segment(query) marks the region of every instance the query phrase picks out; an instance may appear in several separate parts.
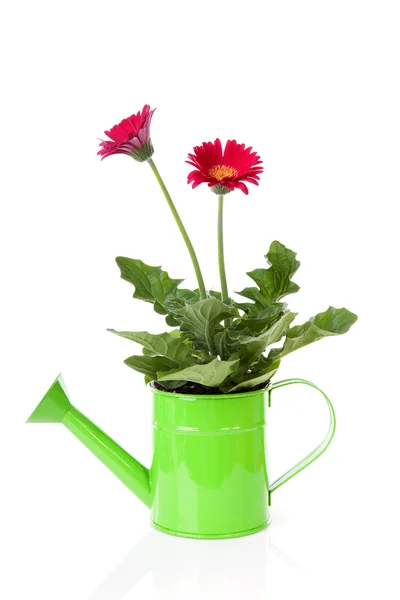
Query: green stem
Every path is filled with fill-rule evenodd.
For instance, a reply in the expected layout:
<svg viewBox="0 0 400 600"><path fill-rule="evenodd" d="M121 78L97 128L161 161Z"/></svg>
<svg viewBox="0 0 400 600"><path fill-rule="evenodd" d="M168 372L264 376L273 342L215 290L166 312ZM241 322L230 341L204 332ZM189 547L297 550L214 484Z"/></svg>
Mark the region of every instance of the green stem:
<svg viewBox="0 0 400 600"><path fill-rule="evenodd" d="M222 295L222 301L228 299L228 290L226 276L224 257L223 230L223 195L220 194L218 202L218 260L220 276L221 287Z"/></svg>
<svg viewBox="0 0 400 600"><path fill-rule="evenodd" d="M197 257L193 246L176 208L168 191L152 159L150 157L147 162L148 162L161 188L183 238L189 252L193 265L198 283L200 295L201 299L206 299L206 291L201 271Z"/></svg>

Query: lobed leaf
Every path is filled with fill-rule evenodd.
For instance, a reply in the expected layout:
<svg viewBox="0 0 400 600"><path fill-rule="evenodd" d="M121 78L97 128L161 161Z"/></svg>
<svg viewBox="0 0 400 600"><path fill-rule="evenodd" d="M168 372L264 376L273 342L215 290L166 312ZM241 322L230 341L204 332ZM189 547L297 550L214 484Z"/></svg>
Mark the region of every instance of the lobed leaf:
<svg viewBox="0 0 400 600"><path fill-rule="evenodd" d="M272 359L281 358L298 349L325 337L345 334L356 321L359 317L345 308L337 309L331 306L324 312L318 314L302 325L292 327L287 331L285 343L282 348L271 350L268 356Z"/></svg>
<svg viewBox="0 0 400 600"><path fill-rule="evenodd" d="M128 366L150 378L152 380L157 380L157 372L161 371L166 372L176 369L176 363L164 357L158 356L151 357L149 356L137 356L131 356L123 362Z"/></svg>
<svg viewBox="0 0 400 600"><path fill-rule="evenodd" d="M283 303L276 303L266 308L254 316L249 316L245 315L242 319L235 323L232 329L231 336L237 335L237 332L248 330L254 335L258 335L264 332L276 322L284 313L286 309L286 305Z"/></svg>
<svg viewBox="0 0 400 600"><path fill-rule="evenodd" d="M270 380L275 374L279 366L280 362L279 360L275 361L270 361L270 366L261 372L252 372L242 378L239 383L228 386L224 388L224 392L238 392L247 390L257 386Z"/></svg>
<svg viewBox="0 0 400 600"><path fill-rule="evenodd" d="M257 337L251 336L243 336L238 339L242 345L242 346L238 352L232 358L238 358L240 361L238 372L233 375L233 378L243 376L245 373L260 356L265 351L268 346L277 342L285 335L288 330L290 324L296 316L296 313L292 313L287 311L269 330Z"/></svg>
<svg viewBox="0 0 400 600"><path fill-rule="evenodd" d="M239 294L254 301L254 305L244 304L243 309L253 314L277 302L285 296L298 291L300 287L290 279L301 265L296 259L296 253L286 247L278 241L274 241L265 257L270 265L269 269L256 269L246 274L258 285L259 289L253 287L242 290Z"/></svg>
<svg viewBox="0 0 400 600"><path fill-rule="evenodd" d="M124 257L117 257L116 261L121 273L121 277L126 281L134 285L135 289L133 297L153 304L156 312L163 315L167 315L166 302L176 297L190 299L196 297L196 292L189 290L177 288L184 279L174 279L170 278L167 272L162 270L160 266L155 267L147 265L140 260Z"/></svg>
<svg viewBox="0 0 400 600"><path fill-rule="evenodd" d="M137 332L117 331L109 329L112 333L140 344L147 350L146 354L153 353L169 359L175 362L175 368L185 365L195 364L193 354L194 348L188 344L183 342L180 338L170 333L164 333L156 335L145 332Z"/></svg>
<svg viewBox="0 0 400 600"><path fill-rule="evenodd" d="M196 347L202 347L207 349L212 356L217 354L215 347L214 339L218 326L222 320L231 318L238 315L238 311L231 307L229 307L219 300L215 298L209 298L199 301L193 304L189 304L181 308L175 308L174 317L179 321L181 331L186 332L190 335L190 339L194 341Z"/></svg>
<svg viewBox="0 0 400 600"><path fill-rule="evenodd" d="M184 380L201 384L208 387L216 387L220 386L233 370L239 361L238 360L222 361L217 358L205 364L194 365L178 371L173 371L169 373L158 373L158 381L162 382L174 379Z"/></svg>

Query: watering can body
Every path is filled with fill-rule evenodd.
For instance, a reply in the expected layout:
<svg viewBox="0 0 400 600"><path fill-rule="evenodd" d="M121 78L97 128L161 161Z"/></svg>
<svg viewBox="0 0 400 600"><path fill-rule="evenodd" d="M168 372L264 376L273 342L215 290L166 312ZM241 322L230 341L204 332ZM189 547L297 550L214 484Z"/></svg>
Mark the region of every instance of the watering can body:
<svg viewBox="0 0 400 600"><path fill-rule="evenodd" d="M264 440L265 412L264 392L218 396L180 396L176 394L154 391L154 455L151 471L151 477L153 492L152 517L153 524L159 529L173 534L205 538L232 537L252 533L266 527L269 521L268 492L268 481Z"/></svg>
<svg viewBox="0 0 400 600"><path fill-rule="evenodd" d="M152 464L149 470L130 455L70 403L62 379L58 377L27 422L58 422L63 424L81 441L140 499L150 508L152 524L162 532L185 537L212 539L236 537L254 533L266 527L270 519L270 500L272 492L321 455L331 441L335 430L335 417L332 405L326 395L313 384L302 380L286 380L259 391L222 395L190 395L153 390L153 430L154 448ZM317 389L323 394L328 406L330 419L328 432L321 444L274 483L269 484L265 443L266 413L271 402L271 390L294 383L304 383Z"/></svg>

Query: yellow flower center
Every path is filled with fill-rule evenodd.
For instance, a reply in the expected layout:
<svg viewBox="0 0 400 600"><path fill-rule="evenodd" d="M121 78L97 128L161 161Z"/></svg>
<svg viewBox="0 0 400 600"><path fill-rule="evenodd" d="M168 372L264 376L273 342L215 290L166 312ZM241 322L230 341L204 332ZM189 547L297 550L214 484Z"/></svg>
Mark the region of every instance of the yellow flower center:
<svg viewBox="0 0 400 600"><path fill-rule="evenodd" d="M226 178L231 178L237 176L238 173L237 170L232 167L224 165L215 165L209 170L208 174L212 177L216 179L217 181L221 181Z"/></svg>

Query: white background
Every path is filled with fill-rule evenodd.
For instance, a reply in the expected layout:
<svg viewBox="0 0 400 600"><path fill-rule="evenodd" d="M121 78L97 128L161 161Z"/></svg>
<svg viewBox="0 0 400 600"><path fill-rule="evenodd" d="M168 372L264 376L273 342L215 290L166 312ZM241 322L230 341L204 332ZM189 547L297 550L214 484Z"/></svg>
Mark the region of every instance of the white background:
<svg viewBox="0 0 400 600"><path fill-rule="evenodd" d="M1 494L2 598L98 600L182 598L323 598L399 597L398 573L399 495L397 488L399 452L398 335L398 236L400 105L399 64L400 3L386 0L284 1L120 2L36 1L3 4L1 19L2 92L1 101L1 409L0 434L3 490ZM226 250L229 289L237 291L249 283L244 272L264 265L263 256L274 238L297 251L302 264L296 279L302 290L289 301L300 322L331 305L346 306L360 317L348 335L322 341L286 358L277 378L300 377L312 380L329 394L337 410L338 428L333 444L321 459L274 494L271 528L248 538L219 542L201 542L171 538L150 529L147 509L61 426L24 426L25 420L61 369L74 403L147 466L151 461L151 398L140 375L123 365L123 359L138 350L132 343L107 334L106 327L161 332L165 324L150 306L131 299L132 288L121 279L113 257L124 254L163 267L174 277L186 277L188 286L195 285L191 264L165 202L148 166L119 155L100 162L96 154L102 132L147 103L157 108L151 128L156 160L197 249L208 287L218 287L216 252L216 198L204 185L193 191L187 185L186 153L202 141L233 138L257 149L265 164L261 184L246 197L239 190L226 198ZM279 475L318 442L327 426L327 413L316 391L292 388L276 391L268 425L271 478Z"/></svg>

